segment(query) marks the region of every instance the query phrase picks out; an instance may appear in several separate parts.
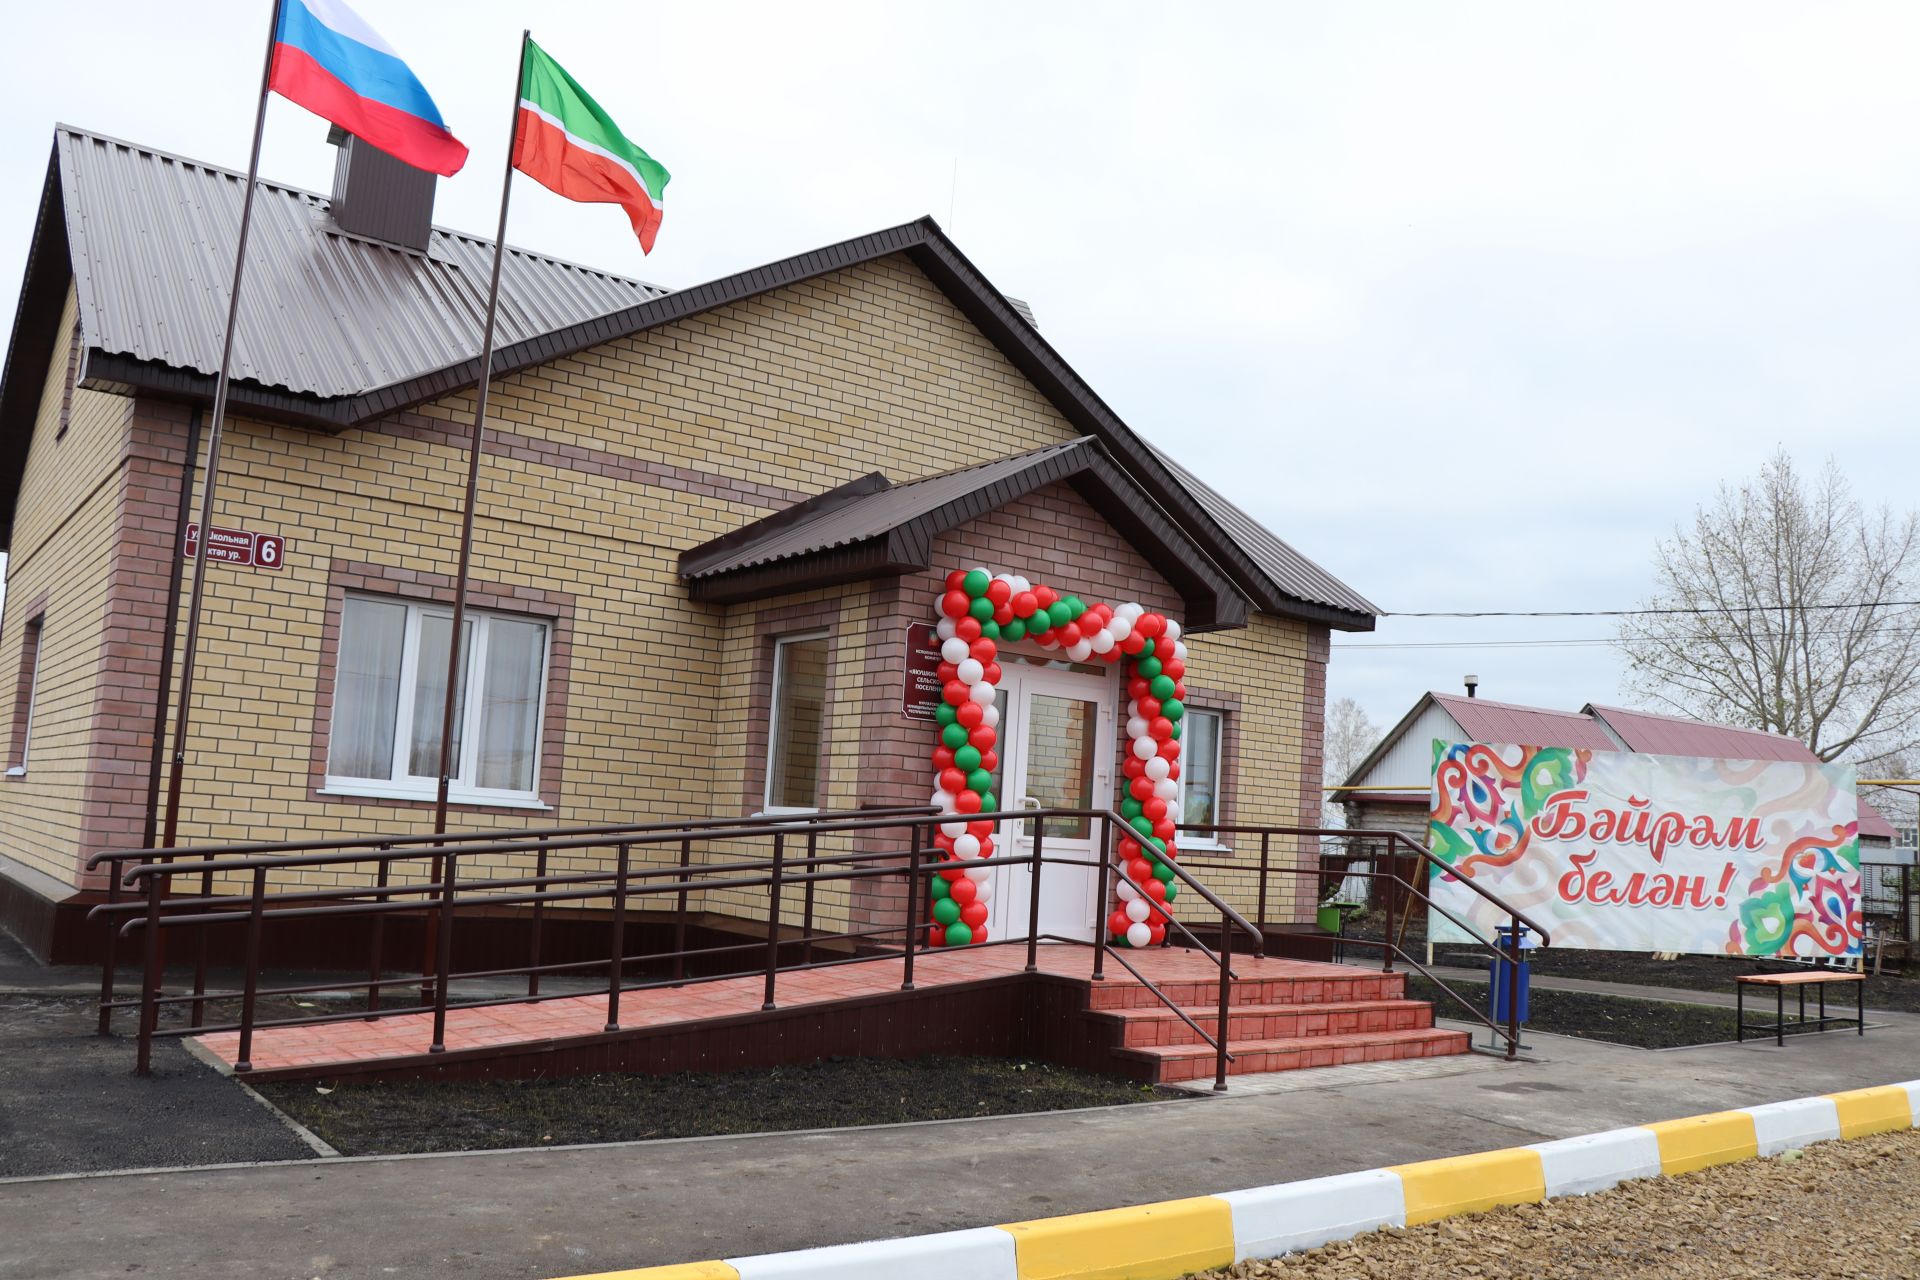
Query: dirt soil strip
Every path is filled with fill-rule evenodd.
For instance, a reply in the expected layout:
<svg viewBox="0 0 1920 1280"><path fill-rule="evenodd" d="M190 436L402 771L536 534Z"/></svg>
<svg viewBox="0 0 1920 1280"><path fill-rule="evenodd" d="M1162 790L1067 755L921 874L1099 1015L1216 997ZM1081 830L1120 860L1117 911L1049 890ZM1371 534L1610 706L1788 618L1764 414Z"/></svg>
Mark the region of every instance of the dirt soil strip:
<svg viewBox="0 0 1920 1280"><path fill-rule="evenodd" d="M1202 1273L1200 1280L1353 1280L1387 1276L1397 1280L1541 1280L1606 1277L1610 1280L1817 1280L1910 1280L1920 1273L1920 1129L1820 1144L1795 1152L1680 1175L1632 1182L1602 1193L1558 1199L1405 1229L1389 1228L1300 1254Z"/></svg>

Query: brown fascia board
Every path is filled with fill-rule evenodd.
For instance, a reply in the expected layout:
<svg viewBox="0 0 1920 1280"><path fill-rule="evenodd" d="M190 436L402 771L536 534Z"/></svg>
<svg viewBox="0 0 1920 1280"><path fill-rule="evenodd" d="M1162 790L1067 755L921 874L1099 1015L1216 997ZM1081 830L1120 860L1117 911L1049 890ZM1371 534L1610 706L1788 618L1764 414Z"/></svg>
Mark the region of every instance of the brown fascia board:
<svg viewBox="0 0 1920 1280"><path fill-rule="evenodd" d="M0 373L0 551L10 550L12 527L47 370L62 335L57 330L72 272L67 228L61 211L57 148L49 163L18 300L4 371Z"/></svg>

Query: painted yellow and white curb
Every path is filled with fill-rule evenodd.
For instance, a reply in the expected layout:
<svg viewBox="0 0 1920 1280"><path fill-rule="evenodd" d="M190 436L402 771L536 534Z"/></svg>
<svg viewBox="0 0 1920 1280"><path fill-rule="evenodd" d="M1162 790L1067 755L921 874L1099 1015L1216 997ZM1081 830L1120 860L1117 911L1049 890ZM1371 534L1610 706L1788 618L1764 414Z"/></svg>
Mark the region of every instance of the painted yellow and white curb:
<svg viewBox="0 0 1920 1280"><path fill-rule="evenodd" d="M1599 1191L1633 1179L1675 1175L1802 1147L1817 1142L1920 1127L1920 1080L1731 1110L1513 1148L1195 1198L974 1229L757 1256L612 1272L570 1280L888 1280L909 1275L921 1280L1172 1280L1193 1272L1307 1249L1387 1226L1413 1226L1457 1215Z"/></svg>

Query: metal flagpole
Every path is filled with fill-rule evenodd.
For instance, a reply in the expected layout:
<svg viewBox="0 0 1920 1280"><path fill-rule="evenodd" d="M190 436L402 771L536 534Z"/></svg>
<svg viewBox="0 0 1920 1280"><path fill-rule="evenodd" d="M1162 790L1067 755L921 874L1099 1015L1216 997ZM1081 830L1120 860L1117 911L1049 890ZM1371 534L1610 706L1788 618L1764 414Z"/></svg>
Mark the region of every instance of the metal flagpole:
<svg viewBox="0 0 1920 1280"><path fill-rule="evenodd" d="M161 845L170 848L176 843L183 774L190 723L200 621L204 598L204 574L213 513L234 342L269 92L275 38L282 0L273 0L235 258L227 321L208 437L206 472L195 552L190 605L181 661L181 678Z"/></svg>
<svg viewBox="0 0 1920 1280"><path fill-rule="evenodd" d="M450 790L454 723L458 709L454 695L465 654L463 635L474 531L474 525L496 325L498 299L508 220L523 71L530 29L524 29L516 66L499 216L484 321L475 406L468 451L468 463L445 681L433 834L446 832ZM436 963L437 917L427 915L425 972L432 975ZM442 861L437 851L432 862L432 882L440 882Z"/></svg>

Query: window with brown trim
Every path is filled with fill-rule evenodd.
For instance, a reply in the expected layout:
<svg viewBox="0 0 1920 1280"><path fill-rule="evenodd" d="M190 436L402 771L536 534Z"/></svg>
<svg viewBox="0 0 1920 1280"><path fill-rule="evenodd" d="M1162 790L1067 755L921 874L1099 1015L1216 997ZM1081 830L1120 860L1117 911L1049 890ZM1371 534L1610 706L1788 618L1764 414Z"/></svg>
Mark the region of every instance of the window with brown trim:
<svg viewBox="0 0 1920 1280"><path fill-rule="evenodd" d="M824 632L778 638L775 643L765 800L766 812L804 811L819 808L820 760L824 738L828 667L828 637Z"/></svg>
<svg viewBox="0 0 1920 1280"><path fill-rule="evenodd" d="M56 440L63 438L68 431L80 367L82 347L82 327L77 317L69 336L68 357L57 430Z"/></svg>
<svg viewBox="0 0 1920 1280"><path fill-rule="evenodd" d="M45 617L44 613L28 620L25 627L20 663L16 681L6 775L12 777L23 776L26 771L33 721L33 712Z"/></svg>

